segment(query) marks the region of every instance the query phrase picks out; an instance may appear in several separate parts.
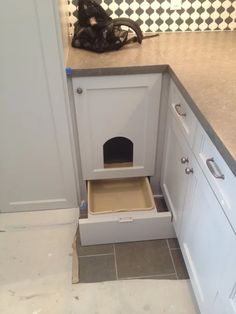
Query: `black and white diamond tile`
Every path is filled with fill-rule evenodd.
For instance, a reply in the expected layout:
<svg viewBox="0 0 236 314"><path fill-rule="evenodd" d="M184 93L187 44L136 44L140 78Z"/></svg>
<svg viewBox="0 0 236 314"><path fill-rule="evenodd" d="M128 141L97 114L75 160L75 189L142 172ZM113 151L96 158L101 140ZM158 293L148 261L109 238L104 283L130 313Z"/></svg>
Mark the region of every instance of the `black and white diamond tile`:
<svg viewBox="0 0 236 314"><path fill-rule="evenodd" d="M199 31L211 31L236 30L236 0L182 0L182 5L180 10L171 10L170 0L97 0L112 18L119 17L129 17L138 22L143 32L152 32ZM73 25L76 20L76 6L77 0L70 0L68 3L68 7L70 14L70 19L71 33L73 33Z"/></svg>

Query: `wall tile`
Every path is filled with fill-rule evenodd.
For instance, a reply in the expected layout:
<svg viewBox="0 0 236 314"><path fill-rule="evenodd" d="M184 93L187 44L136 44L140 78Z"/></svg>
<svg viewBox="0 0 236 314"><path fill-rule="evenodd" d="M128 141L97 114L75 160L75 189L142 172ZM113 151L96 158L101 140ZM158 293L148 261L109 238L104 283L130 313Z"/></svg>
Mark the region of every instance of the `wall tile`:
<svg viewBox="0 0 236 314"><path fill-rule="evenodd" d="M96 0L113 18L120 17L129 17L138 22L143 32L169 32L200 31L211 31L236 30L236 0L182 0L182 9L174 11L170 9L170 0ZM70 19L71 35L73 32L73 25L76 21L75 12L77 0L70 0L68 3L69 12L71 12Z"/></svg>

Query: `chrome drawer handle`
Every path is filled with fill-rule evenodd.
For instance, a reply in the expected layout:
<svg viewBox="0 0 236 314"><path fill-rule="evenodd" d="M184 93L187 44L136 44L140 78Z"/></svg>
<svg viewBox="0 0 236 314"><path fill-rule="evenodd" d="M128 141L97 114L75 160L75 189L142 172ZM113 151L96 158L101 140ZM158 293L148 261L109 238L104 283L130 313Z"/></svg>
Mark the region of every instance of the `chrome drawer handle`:
<svg viewBox="0 0 236 314"><path fill-rule="evenodd" d="M181 112L180 110L181 108L181 104L175 104L175 109L178 115L184 117L188 116L187 115L185 112Z"/></svg>
<svg viewBox="0 0 236 314"><path fill-rule="evenodd" d="M214 158L210 158L206 160L206 163L208 168L213 176L218 179L223 179L224 181L225 177L224 174L222 174L217 164L215 163ZM218 175L217 173L218 171Z"/></svg>
<svg viewBox="0 0 236 314"><path fill-rule="evenodd" d="M181 159L181 163L184 164L189 162L189 161L188 157L182 157Z"/></svg>

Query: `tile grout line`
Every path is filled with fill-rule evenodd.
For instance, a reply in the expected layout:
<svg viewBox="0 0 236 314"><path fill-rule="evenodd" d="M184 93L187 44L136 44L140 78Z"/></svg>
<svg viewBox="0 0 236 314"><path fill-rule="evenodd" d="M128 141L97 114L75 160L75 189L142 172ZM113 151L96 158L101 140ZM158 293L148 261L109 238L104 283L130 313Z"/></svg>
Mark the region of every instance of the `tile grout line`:
<svg viewBox="0 0 236 314"><path fill-rule="evenodd" d="M118 276L117 263L116 255L115 244L113 244L114 258L115 268L116 276L116 280L118 280Z"/></svg>
<svg viewBox="0 0 236 314"><path fill-rule="evenodd" d="M104 254L99 254L89 255L85 255L79 256L79 258L94 257L100 256L104 256L115 255L112 253L102 253Z"/></svg>
<svg viewBox="0 0 236 314"><path fill-rule="evenodd" d="M177 280L179 279L178 276L175 265L173 257L171 251L168 240L167 238L166 240L169 251L172 262L176 276Z"/></svg>
<svg viewBox="0 0 236 314"><path fill-rule="evenodd" d="M157 277L161 277L160 278L164 276L168 276L173 275L177 276L176 275L175 271L174 273L165 274L153 275L136 276L132 277L120 277L119 280L130 279L143 279L148 278L153 276ZM150 279L152 279L151 277Z"/></svg>

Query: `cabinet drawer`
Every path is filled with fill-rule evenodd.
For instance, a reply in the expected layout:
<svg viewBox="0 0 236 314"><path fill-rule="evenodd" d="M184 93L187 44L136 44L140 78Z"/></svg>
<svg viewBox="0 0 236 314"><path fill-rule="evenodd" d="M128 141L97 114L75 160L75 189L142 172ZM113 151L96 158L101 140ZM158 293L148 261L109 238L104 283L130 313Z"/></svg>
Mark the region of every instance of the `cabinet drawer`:
<svg viewBox="0 0 236 314"><path fill-rule="evenodd" d="M82 245L86 245L121 242L145 240L173 237L174 233L171 221L171 216L170 212L159 212L157 211L149 182L147 178L128 178L130 179L102 180L89 182L88 187L88 218L79 220L80 230L80 234Z"/></svg>
<svg viewBox="0 0 236 314"><path fill-rule="evenodd" d="M155 210L149 212L115 213L100 215L93 215L93 217L89 216L88 218L79 220L80 236L82 245L88 245L123 242L138 241L157 239L173 238L175 235L171 220L171 212L158 212Z"/></svg>
<svg viewBox="0 0 236 314"><path fill-rule="evenodd" d="M215 194L219 201L234 230L236 230L236 179L224 160L212 142L209 137L200 125L198 125L197 130L196 138L194 146L194 151L200 165Z"/></svg>
<svg viewBox="0 0 236 314"><path fill-rule="evenodd" d="M197 120L195 116L189 106L180 92L172 80L170 84L169 104L174 115L180 127L190 146L194 145L193 144L194 137L197 123Z"/></svg>

